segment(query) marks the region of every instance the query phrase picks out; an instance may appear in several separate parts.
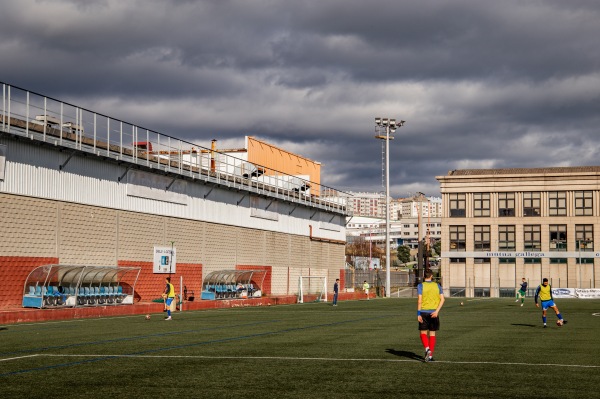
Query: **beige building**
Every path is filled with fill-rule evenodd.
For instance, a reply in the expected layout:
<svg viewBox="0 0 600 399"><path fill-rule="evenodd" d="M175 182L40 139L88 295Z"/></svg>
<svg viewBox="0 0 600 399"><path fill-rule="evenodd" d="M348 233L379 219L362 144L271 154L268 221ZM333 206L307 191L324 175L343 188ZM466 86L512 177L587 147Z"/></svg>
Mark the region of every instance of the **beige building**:
<svg viewBox="0 0 600 399"><path fill-rule="evenodd" d="M484 296L513 296L523 276L528 280L530 289L534 289L544 277L548 278L554 288L595 288L600 286L600 252L595 251L595 237L600 229L600 166L585 167L559 167L522 169L454 170L443 176L438 176L442 195L442 270L443 286L449 295Z"/></svg>

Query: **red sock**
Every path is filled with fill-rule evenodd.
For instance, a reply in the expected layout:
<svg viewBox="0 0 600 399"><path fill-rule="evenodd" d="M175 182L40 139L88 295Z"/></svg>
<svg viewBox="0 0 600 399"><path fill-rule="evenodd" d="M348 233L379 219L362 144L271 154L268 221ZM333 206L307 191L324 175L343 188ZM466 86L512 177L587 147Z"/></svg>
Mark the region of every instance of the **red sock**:
<svg viewBox="0 0 600 399"><path fill-rule="evenodd" d="M436 341L436 336L430 336L429 339L431 354L433 355L434 350Z"/></svg>
<svg viewBox="0 0 600 399"><path fill-rule="evenodd" d="M420 334L420 337L423 345L425 349L429 347L429 336L428 338L427 334Z"/></svg>

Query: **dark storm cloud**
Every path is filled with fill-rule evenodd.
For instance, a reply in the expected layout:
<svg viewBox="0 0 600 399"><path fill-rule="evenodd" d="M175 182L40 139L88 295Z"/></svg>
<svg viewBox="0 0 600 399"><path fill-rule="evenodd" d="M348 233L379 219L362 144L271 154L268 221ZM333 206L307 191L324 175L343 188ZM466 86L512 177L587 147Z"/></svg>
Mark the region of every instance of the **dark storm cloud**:
<svg viewBox="0 0 600 399"><path fill-rule="evenodd" d="M600 122L600 51L597 38L600 34L600 5L594 0L517 1L485 2L478 0L426 1L373 0L369 2L354 0L303 1L267 0L160 1L156 0L50 1L18 0L3 2L0 18L1 81L12 84L205 146L215 137L224 145L243 142L243 135L253 135L322 163L322 183L344 190L382 191L382 142L374 138L374 116L394 117L407 120L390 144L391 186L394 197L420 191L432 194L439 192L435 176L457 168L598 165L596 139Z"/></svg>

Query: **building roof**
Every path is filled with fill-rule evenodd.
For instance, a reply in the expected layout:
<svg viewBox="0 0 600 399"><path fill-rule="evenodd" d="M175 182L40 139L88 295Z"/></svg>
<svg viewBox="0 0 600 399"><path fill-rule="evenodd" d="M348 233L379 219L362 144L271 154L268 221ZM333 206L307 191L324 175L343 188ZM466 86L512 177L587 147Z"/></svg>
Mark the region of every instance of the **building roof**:
<svg viewBox="0 0 600 399"><path fill-rule="evenodd" d="M518 168L496 169L469 169L453 170L448 172L448 176L462 176L485 175L498 175L521 174L541 174L564 173L600 173L600 166L575 166L573 167L556 167L534 168Z"/></svg>

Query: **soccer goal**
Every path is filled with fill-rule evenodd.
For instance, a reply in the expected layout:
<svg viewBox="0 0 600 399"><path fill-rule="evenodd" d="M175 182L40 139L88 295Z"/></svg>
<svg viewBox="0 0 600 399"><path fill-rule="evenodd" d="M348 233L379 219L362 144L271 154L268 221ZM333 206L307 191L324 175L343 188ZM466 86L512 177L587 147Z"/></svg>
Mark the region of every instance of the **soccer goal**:
<svg viewBox="0 0 600 399"><path fill-rule="evenodd" d="M309 276L299 276L298 297L298 303L313 302L327 302L327 277Z"/></svg>

